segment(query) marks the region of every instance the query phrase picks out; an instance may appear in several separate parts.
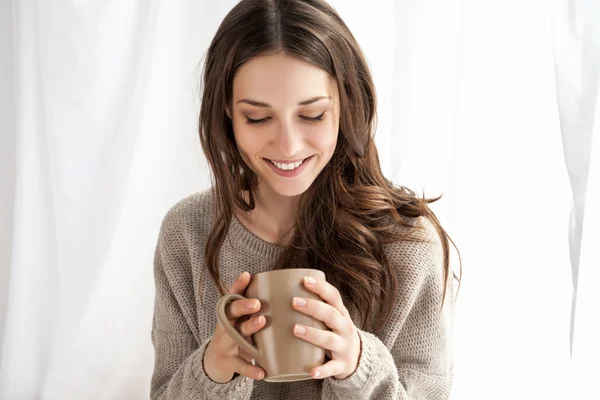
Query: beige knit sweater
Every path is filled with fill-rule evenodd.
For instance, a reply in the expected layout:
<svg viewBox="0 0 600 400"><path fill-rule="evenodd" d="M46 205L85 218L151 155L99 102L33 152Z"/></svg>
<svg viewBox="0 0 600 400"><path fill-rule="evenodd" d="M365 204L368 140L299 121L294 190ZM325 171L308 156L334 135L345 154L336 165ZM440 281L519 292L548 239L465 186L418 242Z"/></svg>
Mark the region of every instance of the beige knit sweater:
<svg viewBox="0 0 600 400"><path fill-rule="evenodd" d="M421 400L448 399L452 383L451 337L453 302L452 281L448 283L449 289L444 308L440 310L443 288L443 270L441 242L431 223L422 217L415 221L428 226L424 234L430 241L426 243L399 242L386 247L388 259L395 266L399 276L400 294L389 321L377 336L359 329L362 347L358 368L354 374L343 380L333 378L286 383L271 383L238 376L226 384L214 383L204 372L202 358L216 325L215 306L220 296L209 274L202 269L204 250L212 221L212 202L210 192L206 191L188 197L175 205L164 218L157 243L154 266L156 292L152 336L155 353L155 364L151 384L151 399L212 399L259 400L332 399L400 399ZM254 235L233 218L228 237L223 246L220 257L220 274L227 287L245 270L253 274L270 269L283 248L266 242ZM203 284L202 291L197 287L201 273Z"/></svg>

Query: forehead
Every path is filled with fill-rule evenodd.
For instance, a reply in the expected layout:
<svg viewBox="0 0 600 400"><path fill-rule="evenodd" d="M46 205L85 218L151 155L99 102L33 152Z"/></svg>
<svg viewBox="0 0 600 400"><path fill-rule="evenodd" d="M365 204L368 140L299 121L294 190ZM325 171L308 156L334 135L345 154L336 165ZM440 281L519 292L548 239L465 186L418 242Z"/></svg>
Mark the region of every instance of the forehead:
<svg viewBox="0 0 600 400"><path fill-rule="evenodd" d="M233 97L234 103L240 99L250 97L254 100L285 105L295 105L299 102L315 96L337 96L337 85L335 79L325 71L314 65L283 53L274 55L258 56L248 61L239 68L233 80Z"/></svg>

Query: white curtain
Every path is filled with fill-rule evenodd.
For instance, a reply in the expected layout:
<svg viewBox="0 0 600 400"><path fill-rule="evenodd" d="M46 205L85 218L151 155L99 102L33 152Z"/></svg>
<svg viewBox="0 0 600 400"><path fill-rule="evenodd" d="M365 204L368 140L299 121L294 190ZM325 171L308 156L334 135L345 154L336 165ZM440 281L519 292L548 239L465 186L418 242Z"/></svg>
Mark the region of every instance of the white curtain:
<svg viewBox="0 0 600 400"><path fill-rule="evenodd" d="M597 391L596 380L600 373L598 362L600 358L600 296L600 252L598 245L600 234L600 3L593 1L567 0L558 2L553 23L554 50L557 82L557 93L566 166L569 173L572 195L572 201L569 230L569 238L573 288L570 326L573 385L580 399Z"/></svg>
<svg viewBox="0 0 600 400"><path fill-rule="evenodd" d="M593 2L514 0L499 2L475 0L377 0L331 0L352 30L366 53L379 94L378 145L385 173L396 182L430 196L445 195L433 207L461 251L465 275L457 303L454 334L455 376L453 399L583 399L598 371L598 327L594 325L600 280L597 239L600 234L600 168L598 90L589 88L594 79L598 88L598 39L598 17L573 24L573 15L589 15ZM152 256L161 219L169 207L184 196L209 186L208 171L197 138L199 63L219 23L236 1L172 1L144 0L91 2L26 0L0 3L0 342L0 399L147 399L153 360L150 333L153 296ZM571 167L589 149L585 215L577 211L582 172ZM569 356L572 295L577 299L573 336L573 361ZM572 267L579 272L578 288L574 293ZM572 240L577 228L582 231L578 245ZM453 269L458 273L458 257L452 254ZM573 248L582 249L575 264Z"/></svg>

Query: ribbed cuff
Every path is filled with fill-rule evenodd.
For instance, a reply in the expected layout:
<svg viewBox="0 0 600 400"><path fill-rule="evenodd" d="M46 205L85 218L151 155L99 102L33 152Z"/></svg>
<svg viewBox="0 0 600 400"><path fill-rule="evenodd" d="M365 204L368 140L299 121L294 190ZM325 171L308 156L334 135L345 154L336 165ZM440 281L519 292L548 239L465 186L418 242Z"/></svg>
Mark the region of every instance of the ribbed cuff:
<svg viewBox="0 0 600 400"><path fill-rule="evenodd" d="M361 353L356 371L345 379L339 379L331 378L331 384L335 386L342 387L345 389L350 389L363 388L367 382L371 374L373 361L377 351L374 347L375 343L374 344L370 334L358 329L358 333L361 341Z"/></svg>
<svg viewBox="0 0 600 400"><path fill-rule="evenodd" d="M207 399L223 400L228 398L243 399L249 399L251 395L253 387L253 380L240 374L227 383L219 383L212 381L205 371L203 365L203 360L205 351L210 341L209 337L192 356L191 367L189 373L191 376L190 378L196 381L199 388L201 388L200 392L204 394Z"/></svg>

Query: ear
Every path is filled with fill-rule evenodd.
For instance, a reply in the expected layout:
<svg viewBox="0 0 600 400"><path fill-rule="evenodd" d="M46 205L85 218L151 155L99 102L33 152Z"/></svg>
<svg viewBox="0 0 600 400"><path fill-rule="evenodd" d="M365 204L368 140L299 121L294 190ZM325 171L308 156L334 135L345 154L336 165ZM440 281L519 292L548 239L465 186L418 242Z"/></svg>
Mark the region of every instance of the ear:
<svg viewBox="0 0 600 400"><path fill-rule="evenodd" d="M227 105L225 110L227 115L230 119L232 119L230 109L229 111L229 106L228 107Z"/></svg>

